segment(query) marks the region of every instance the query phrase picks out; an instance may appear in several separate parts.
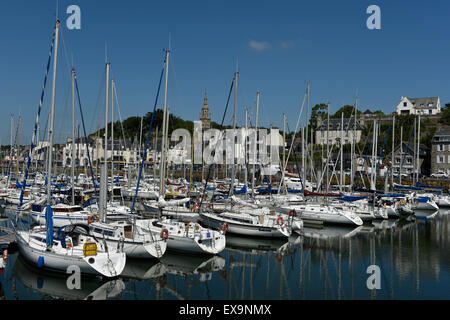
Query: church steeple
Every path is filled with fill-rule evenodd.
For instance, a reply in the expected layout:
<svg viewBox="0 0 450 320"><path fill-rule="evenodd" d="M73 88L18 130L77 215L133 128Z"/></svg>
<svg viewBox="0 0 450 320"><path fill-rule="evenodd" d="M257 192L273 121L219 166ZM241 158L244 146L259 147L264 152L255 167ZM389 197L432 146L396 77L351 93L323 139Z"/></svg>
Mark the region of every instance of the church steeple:
<svg viewBox="0 0 450 320"><path fill-rule="evenodd" d="M207 96L206 91L205 89L204 103L201 111L200 120L202 123L202 128L205 129L210 129L210 119L209 108L207 102Z"/></svg>

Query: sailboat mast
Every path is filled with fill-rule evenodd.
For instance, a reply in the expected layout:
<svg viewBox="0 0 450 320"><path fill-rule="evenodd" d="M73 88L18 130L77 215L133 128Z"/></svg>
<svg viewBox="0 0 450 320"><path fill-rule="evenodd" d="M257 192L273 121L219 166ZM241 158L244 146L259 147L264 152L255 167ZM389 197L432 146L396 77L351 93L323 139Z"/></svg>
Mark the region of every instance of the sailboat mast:
<svg viewBox="0 0 450 320"><path fill-rule="evenodd" d="M307 101L306 120L306 125L305 140L306 146L305 169L306 167L304 174L304 183L306 187L306 185L308 168L307 169L308 163L307 165L308 159L308 148L309 126L308 121L309 117L310 99L310 83L308 80L307 87ZM312 168L311 166L311 170L312 172ZM311 178L310 182L312 180ZM312 145L312 140L311 143Z"/></svg>
<svg viewBox="0 0 450 320"><path fill-rule="evenodd" d="M71 72L72 97L72 144L71 167L72 195L71 204L74 205L75 203L75 191L74 193L75 185L74 181L75 169L75 126L74 122L75 116L74 110L75 100L75 93L74 86L75 72L73 67Z"/></svg>
<svg viewBox="0 0 450 320"><path fill-rule="evenodd" d="M286 161L285 157L286 157L285 151L286 131L286 115L287 114L283 113L283 158L282 167L283 169L286 165L285 166ZM283 181L279 182L283 184L283 193L285 194L287 193L286 186L285 182Z"/></svg>
<svg viewBox="0 0 450 320"><path fill-rule="evenodd" d="M53 69L53 76L52 93L51 112L50 117L49 140L48 165L48 168L47 175L48 173L47 191L47 204L51 206L51 181L52 169L53 147L53 142L54 120L55 113L56 91L57 65L58 59L59 32L60 22L57 19L55 27L55 47Z"/></svg>
<svg viewBox="0 0 450 320"><path fill-rule="evenodd" d="M326 169L325 167L327 180L326 185L326 191L328 194L329 176L329 166L328 162L329 156L329 122L330 104L328 101L327 108L327 133L326 138L327 136L327 154Z"/></svg>
<svg viewBox="0 0 450 320"><path fill-rule="evenodd" d="M344 147L343 149L344 143L344 112L342 112L341 117L341 141L340 160L340 189L342 193L343 187L343 157Z"/></svg>
<svg viewBox="0 0 450 320"><path fill-rule="evenodd" d="M106 82L105 105L105 123L104 158L104 167L101 168L101 185L105 184L104 185L104 190L107 190L107 151L108 141L107 143L108 135L108 123L109 95L109 86L110 68L110 64L108 61L106 64ZM107 204L105 192L104 193L100 192L101 199L100 212L100 219L102 222L106 222L106 214Z"/></svg>
<svg viewBox="0 0 450 320"><path fill-rule="evenodd" d="M393 192L394 176L394 165L395 161L394 157L395 141L395 113L393 116L393 121L392 126L393 130L392 137L392 142L391 161L391 186Z"/></svg>
<svg viewBox="0 0 450 320"><path fill-rule="evenodd" d="M112 79L111 82L111 177L112 181L111 186L111 197L113 197L113 191L114 171L114 94L115 86L114 79Z"/></svg>
<svg viewBox="0 0 450 320"><path fill-rule="evenodd" d="M417 173L417 177L416 181L419 182L420 161L420 127L421 117L419 113L418 120L418 125L417 142L417 151L416 155L417 155L416 161L417 161L416 167Z"/></svg>
<svg viewBox="0 0 450 320"><path fill-rule="evenodd" d="M257 154L258 130L258 118L259 106L260 92L258 89L256 97L256 110L255 129L254 133L255 135L254 145L253 155L254 153L254 158L252 174L252 196L254 196L255 180L255 170L257 159L258 159Z"/></svg>
<svg viewBox="0 0 450 320"><path fill-rule="evenodd" d="M164 191L164 177L165 161L165 157L164 152L165 154L166 134L166 115L167 105L168 75L168 71L170 54L170 50L166 50L165 65L165 79L164 102L163 117L162 140L161 149L160 172L160 196L164 197L165 192Z"/></svg>
<svg viewBox="0 0 450 320"><path fill-rule="evenodd" d="M235 71L235 80L234 97L233 118L233 132L232 137L233 135L232 146L232 155L231 160L232 158L231 171L231 177L230 192L230 196L233 195L234 188L235 170L235 146L236 116L237 100L238 86L238 82L239 72Z"/></svg>
<svg viewBox="0 0 450 320"><path fill-rule="evenodd" d="M245 111L245 134L243 135L244 139L244 149L245 147L244 156L244 185L247 186L248 175L247 168L248 163L247 158L248 160L247 156L248 152L247 151L248 143L247 145L248 127L248 108L246 108Z"/></svg>

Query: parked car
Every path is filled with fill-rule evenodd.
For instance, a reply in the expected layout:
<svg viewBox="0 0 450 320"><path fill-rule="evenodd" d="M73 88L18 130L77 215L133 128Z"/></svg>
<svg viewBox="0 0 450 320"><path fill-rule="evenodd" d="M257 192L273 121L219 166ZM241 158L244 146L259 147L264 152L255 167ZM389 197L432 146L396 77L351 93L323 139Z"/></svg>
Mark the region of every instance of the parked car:
<svg viewBox="0 0 450 320"><path fill-rule="evenodd" d="M448 178L449 176L448 174L444 173L432 173L430 176L430 177L435 178Z"/></svg>

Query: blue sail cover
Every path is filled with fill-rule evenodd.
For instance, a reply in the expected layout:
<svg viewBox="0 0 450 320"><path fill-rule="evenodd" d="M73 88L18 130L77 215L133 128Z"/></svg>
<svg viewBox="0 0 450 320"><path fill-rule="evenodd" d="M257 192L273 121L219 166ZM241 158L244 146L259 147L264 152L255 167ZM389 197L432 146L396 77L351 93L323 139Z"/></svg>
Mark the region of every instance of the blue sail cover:
<svg viewBox="0 0 450 320"><path fill-rule="evenodd" d="M345 196L340 198L339 199L339 200L348 202L352 202L364 199L365 198L369 198L366 196Z"/></svg>
<svg viewBox="0 0 450 320"><path fill-rule="evenodd" d="M16 188L18 188L22 189L23 187L23 186L17 179L16 184ZM29 187L32 185L28 184L25 184L25 187Z"/></svg>
<svg viewBox="0 0 450 320"><path fill-rule="evenodd" d="M404 198L405 196L405 194L388 194L380 196L382 197L386 197L399 198Z"/></svg>
<svg viewBox="0 0 450 320"><path fill-rule="evenodd" d="M241 189L241 190L234 191L233 194L246 194L247 192L247 188L245 184Z"/></svg>
<svg viewBox="0 0 450 320"><path fill-rule="evenodd" d="M47 205L45 213L46 227L46 238L47 246L50 247L52 246L53 242L53 218L52 209L50 205Z"/></svg>
<svg viewBox="0 0 450 320"><path fill-rule="evenodd" d="M421 188L412 186L407 186L396 184L394 184L394 189L403 190L411 190L418 191L422 190Z"/></svg>
<svg viewBox="0 0 450 320"><path fill-rule="evenodd" d="M443 187L438 187L430 186L423 184L419 182L417 182L416 185L417 187L430 189L439 190L443 190Z"/></svg>

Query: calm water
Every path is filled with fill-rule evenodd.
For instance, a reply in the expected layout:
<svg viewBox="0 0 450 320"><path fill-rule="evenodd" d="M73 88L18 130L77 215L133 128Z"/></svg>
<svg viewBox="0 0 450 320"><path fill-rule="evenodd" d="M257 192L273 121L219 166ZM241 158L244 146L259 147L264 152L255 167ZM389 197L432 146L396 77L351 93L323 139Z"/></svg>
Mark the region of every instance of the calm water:
<svg viewBox="0 0 450 320"><path fill-rule="evenodd" d="M69 290L66 285L67 277L44 272L26 263L11 248L6 267L0 277L0 298L9 300L74 299L125 299L148 300L193 299L268 299L272 300L289 299L450 299L450 239L449 235L450 211L441 211L429 220L426 212L414 222L405 222L393 220L370 223L358 228L326 227L322 229L308 229L306 236L293 236L289 241L238 237L227 234L227 248L217 257L191 256L166 253L160 261L139 261L128 260L123 275L118 279L109 282L98 279L82 279L81 289ZM370 274L366 273L368 265L379 265L381 273L381 290L368 290L366 283Z"/></svg>

